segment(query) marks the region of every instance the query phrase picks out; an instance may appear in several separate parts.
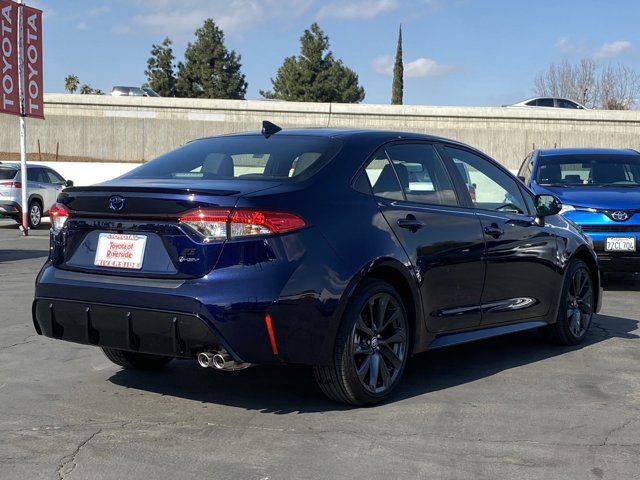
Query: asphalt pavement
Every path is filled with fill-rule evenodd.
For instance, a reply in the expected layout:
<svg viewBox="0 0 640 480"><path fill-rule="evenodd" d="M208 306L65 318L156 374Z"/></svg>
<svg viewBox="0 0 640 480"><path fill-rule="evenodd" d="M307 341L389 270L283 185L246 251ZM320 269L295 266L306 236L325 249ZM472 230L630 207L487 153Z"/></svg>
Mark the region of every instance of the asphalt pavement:
<svg viewBox="0 0 640 480"><path fill-rule="evenodd" d="M13 222L0 220L0 479L248 479L493 479L640 479L640 278L633 276L608 277L603 312L597 317L586 345L574 348L550 346L532 332L426 353L412 359L397 395L388 403L372 408L348 408L325 399L315 384L311 369L299 367L257 367L234 373L205 370L188 361L176 361L160 372L127 372L110 363L97 348L46 339L35 334L30 313L35 276L48 255L48 232L44 229L22 238Z"/></svg>

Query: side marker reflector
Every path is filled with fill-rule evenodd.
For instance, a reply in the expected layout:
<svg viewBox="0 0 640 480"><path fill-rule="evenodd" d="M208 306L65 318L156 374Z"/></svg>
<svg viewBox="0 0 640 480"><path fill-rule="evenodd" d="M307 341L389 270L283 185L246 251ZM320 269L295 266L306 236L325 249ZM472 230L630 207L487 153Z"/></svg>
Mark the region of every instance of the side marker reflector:
<svg viewBox="0 0 640 480"><path fill-rule="evenodd" d="M273 328L272 320L270 314L266 312L265 317L265 322L268 335L272 351L274 355L278 355L278 349Z"/></svg>

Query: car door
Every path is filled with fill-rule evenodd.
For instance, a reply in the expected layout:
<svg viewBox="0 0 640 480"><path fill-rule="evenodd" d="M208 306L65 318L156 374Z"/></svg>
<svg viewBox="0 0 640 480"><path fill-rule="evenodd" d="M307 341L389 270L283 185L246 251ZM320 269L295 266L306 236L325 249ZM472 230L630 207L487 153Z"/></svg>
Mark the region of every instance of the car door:
<svg viewBox="0 0 640 480"><path fill-rule="evenodd" d="M53 204L57 202L57 198L60 192L64 189L65 181L59 174L51 169L47 168L43 168L44 177L45 177L47 181L45 184L47 191L47 202L44 207L47 211Z"/></svg>
<svg viewBox="0 0 640 480"><path fill-rule="evenodd" d="M456 166L446 166L433 144L427 143L400 142L388 145L376 154L365 170L384 216L409 256L418 280L428 329L433 332L449 331L477 326L481 319L479 307L485 273L484 254L484 240L480 223L473 210L461 206L451 178L451 169Z"/></svg>
<svg viewBox="0 0 640 480"><path fill-rule="evenodd" d="M41 167L34 166L28 167L27 174L28 181L27 184L27 194L29 198L36 196L41 198L44 204L47 200L47 194L45 184L45 176ZM44 211L48 210L49 206L43 205L42 207Z"/></svg>
<svg viewBox="0 0 640 480"><path fill-rule="evenodd" d="M446 146L444 150L455 161L466 165L472 181L476 186L474 206L481 222L485 238L487 253L486 278L482 295L482 324L487 325L510 322L544 316L548 313L553 298L557 296L557 283L556 264L557 244L553 229L536 220L531 199L524 196L525 192L519 181L491 160L475 152L456 146Z"/></svg>

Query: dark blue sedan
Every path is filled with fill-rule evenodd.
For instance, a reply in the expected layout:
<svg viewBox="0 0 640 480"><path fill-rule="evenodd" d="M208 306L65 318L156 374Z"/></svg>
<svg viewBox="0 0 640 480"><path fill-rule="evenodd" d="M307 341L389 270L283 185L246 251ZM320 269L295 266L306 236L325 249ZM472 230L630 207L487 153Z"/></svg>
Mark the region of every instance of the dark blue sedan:
<svg viewBox="0 0 640 480"><path fill-rule="evenodd" d="M124 368L160 368L173 359L197 359L202 367L233 371L254 364L312 364L320 388L333 400L360 405L381 402L399 385L408 357L425 350L535 328L557 344L576 345L583 341L602 301L597 259L587 239L573 224L557 215L562 205L551 195L535 196L504 168L474 148L441 138L394 132L315 130L282 131L267 122L262 132L200 139L151 161L121 177L96 186L67 188L52 208L51 252L37 279L33 312L36 331L49 337L101 347L108 358Z"/></svg>
<svg viewBox="0 0 640 480"><path fill-rule="evenodd" d="M535 193L556 195L563 204L561 213L579 226L592 239L603 271L640 272L640 253L638 249L640 238L640 153L633 150L605 149L568 149L536 150L527 156L518 175Z"/></svg>

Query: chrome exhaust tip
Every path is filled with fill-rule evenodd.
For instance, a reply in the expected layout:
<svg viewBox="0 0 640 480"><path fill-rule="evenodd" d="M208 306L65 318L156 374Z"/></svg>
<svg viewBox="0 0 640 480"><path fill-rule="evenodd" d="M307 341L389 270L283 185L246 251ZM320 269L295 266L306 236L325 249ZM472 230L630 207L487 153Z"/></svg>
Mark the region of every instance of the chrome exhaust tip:
<svg viewBox="0 0 640 480"><path fill-rule="evenodd" d="M251 366L251 364L238 362L234 360L230 354L224 350L216 352L206 351L198 352L197 359L199 365L204 368L213 368L218 370L233 371L241 370Z"/></svg>
<svg viewBox="0 0 640 480"><path fill-rule="evenodd" d="M232 358L228 353L216 353L212 359L212 365L214 368L222 370L226 368L229 368L230 364L235 363Z"/></svg>
<svg viewBox="0 0 640 480"><path fill-rule="evenodd" d="M197 357L197 360L200 366L204 368L208 368L214 366L214 359L215 355L211 352L200 352Z"/></svg>

